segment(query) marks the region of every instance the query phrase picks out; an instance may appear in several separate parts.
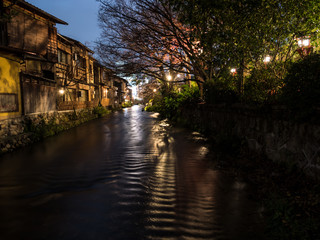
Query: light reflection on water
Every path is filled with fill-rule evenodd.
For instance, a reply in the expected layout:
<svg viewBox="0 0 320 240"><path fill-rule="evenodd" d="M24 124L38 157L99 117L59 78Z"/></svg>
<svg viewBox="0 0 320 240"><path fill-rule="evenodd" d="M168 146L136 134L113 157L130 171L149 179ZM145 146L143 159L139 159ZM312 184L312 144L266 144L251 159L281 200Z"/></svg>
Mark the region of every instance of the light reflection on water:
<svg viewBox="0 0 320 240"><path fill-rule="evenodd" d="M234 179L223 172L210 168L209 150L204 137L195 132L190 133L182 129L174 128L166 121L158 121L158 114L142 112L140 107L136 106L115 114L111 117L94 121L14 153L3 156L0 162L0 227L1 239L23 239L25 235L33 239L247 239L263 239L259 214L257 205L249 199L250 189L244 182Z"/></svg>

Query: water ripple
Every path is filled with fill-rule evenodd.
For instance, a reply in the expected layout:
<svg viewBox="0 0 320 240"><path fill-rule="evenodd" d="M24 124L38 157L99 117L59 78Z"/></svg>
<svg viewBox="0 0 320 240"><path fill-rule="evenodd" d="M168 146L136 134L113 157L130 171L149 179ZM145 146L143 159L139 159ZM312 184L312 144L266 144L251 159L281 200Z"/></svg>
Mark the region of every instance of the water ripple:
<svg viewBox="0 0 320 240"><path fill-rule="evenodd" d="M25 235L33 239L180 239L235 239L240 240L263 239L260 228L260 219L255 215L257 206L247 198L248 187L245 183L237 181L218 171L208 168L209 149L205 138L197 132L190 133L171 126L168 121L158 120L157 115L143 112L138 106L115 114L109 118L96 121L79 127L3 158L0 162L0 225L1 239L23 239ZM257 226L254 232L248 232L247 226Z"/></svg>

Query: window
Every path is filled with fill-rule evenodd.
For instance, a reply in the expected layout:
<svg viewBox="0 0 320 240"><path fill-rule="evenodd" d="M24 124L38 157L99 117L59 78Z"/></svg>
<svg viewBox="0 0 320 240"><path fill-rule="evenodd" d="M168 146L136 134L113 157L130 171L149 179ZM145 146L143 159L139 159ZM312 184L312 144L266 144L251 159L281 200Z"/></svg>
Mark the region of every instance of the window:
<svg viewBox="0 0 320 240"><path fill-rule="evenodd" d="M17 112L19 108L18 107L18 98L17 94L1 93L0 94L0 112Z"/></svg>
<svg viewBox="0 0 320 240"><path fill-rule="evenodd" d="M5 45L3 46L7 45L7 39L8 41L7 36L7 25L5 21L0 21L0 45Z"/></svg>
<svg viewBox="0 0 320 240"><path fill-rule="evenodd" d="M100 73L99 75L100 71L99 72L100 69L96 67L94 67L94 82L98 84L100 81Z"/></svg>
<svg viewBox="0 0 320 240"><path fill-rule="evenodd" d="M64 94L65 98L64 101L68 101L66 102L72 101L76 101L76 89L68 89L68 91L66 91L65 96Z"/></svg>
<svg viewBox="0 0 320 240"><path fill-rule="evenodd" d="M77 64L79 68L86 68L86 59L80 56L78 56L77 59Z"/></svg>
<svg viewBox="0 0 320 240"><path fill-rule="evenodd" d="M80 102L87 101L88 101L88 90L79 90L78 94L79 100Z"/></svg>
<svg viewBox="0 0 320 240"><path fill-rule="evenodd" d="M102 97L104 98L108 98L108 95L110 91L108 89L104 88L102 88Z"/></svg>
<svg viewBox="0 0 320 240"><path fill-rule="evenodd" d="M67 64L69 63L68 58L68 54L66 52L59 49L58 50L58 62L61 63Z"/></svg>
<svg viewBox="0 0 320 240"><path fill-rule="evenodd" d="M52 71L46 70L41 71L43 72L43 77L45 78L54 80L54 73Z"/></svg>

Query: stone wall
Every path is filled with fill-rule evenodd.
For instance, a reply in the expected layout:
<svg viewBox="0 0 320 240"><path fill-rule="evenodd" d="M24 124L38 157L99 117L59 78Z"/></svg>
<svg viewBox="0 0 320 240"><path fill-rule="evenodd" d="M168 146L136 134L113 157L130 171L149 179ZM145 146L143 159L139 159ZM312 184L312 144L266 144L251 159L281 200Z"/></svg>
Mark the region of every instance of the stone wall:
<svg viewBox="0 0 320 240"><path fill-rule="evenodd" d="M69 111L54 111L46 113L36 114L29 114L22 117L9 119L0 121L0 154L7 152L12 151L17 148L22 147L46 137L54 135L60 132L79 125L90 120L94 119L98 117L97 115L93 113L92 109L83 109L85 110Z"/></svg>
<svg viewBox="0 0 320 240"><path fill-rule="evenodd" d="M274 161L285 161L290 164L299 166L305 173L319 179L320 167L320 125L312 124L305 124L293 122L288 119L285 109L275 109L265 112L260 112L255 109L251 109L247 107L235 106L211 106L199 104L197 108L186 108L182 110L183 119L187 119L188 123L201 130L206 131L213 136L223 134L240 137L245 139L250 149L264 154L270 159Z"/></svg>

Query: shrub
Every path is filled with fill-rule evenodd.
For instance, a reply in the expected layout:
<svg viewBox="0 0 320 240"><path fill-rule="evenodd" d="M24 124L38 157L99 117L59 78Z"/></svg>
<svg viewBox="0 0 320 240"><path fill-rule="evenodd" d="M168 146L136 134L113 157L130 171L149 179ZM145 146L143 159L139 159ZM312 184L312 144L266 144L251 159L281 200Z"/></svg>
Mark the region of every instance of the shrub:
<svg viewBox="0 0 320 240"><path fill-rule="evenodd" d="M105 107L101 106L98 106L94 108L93 111L94 114L98 115L98 117L102 117L108 114L109 112Z"/></svg>
<svg viewBox="0 0 320 240"><path fill-rule="evenodd" d="M194 103L199 101L199 97L200 95L198 87L190 87L185 85L181 87L180 92L172 89L169 92L168 89L162 92L162 95L159 95L150 101L145 109L147 111L152 111L160 113L161 117L170 119L174 120L179 116L182 106L186 104Z"/></svg>
<svg viewBox="0 0 320 240"><path fill-rule="evenodd" d="M47 137L52 136L58 133L58 124L56 124L55 119L56 118L53 118L46 122L43 117L39 116L36 122L29 118L28 117L25 121L24 131L27 133L32 133L32 138L37 141Z"/></svg>
<svg viewBox="0 0 320 240"><path fill-rule="evenodd" d="M263 68L259 69L254 69L251 74L246 80L244 87L244 93L242 97L243 101L250 104L259 104L259 105L268 103L272 103L276 102L279 94L280 89L283 87L283 80L279 78L275 77L275 75L271 73L272 69L270 68Z"/></svg>
<svg viewBox="0 0 320 240"><path fill-rule="evenodd" d="M218 79L215 82L211 81L205 83L204 86L205 91L204 92L204 98L207 103L211 104L215 104L224 103L231 104L239 101L239 94L237 93L235 83L230 78L226 78L226 80L222 80Z"/></svg>
<svg viewBox="0 0 320 240"><path fill-rule="evenodd" d="M282 96L281 98L284 104L285 104L291 109L293 113L298 113L297 117L304 119L309 117L313 115L316 111L319 106L320 100L320 54L311 54L305 58L293 64L284 80L285 85L282 91Z"/></svg>
<svg viewBox="0 0 320 240"><path fill-rule="evenodd" d="M122 109L123 108L131 107L133 105L132 102L125 102L123 103L122 103L121 107L122 105Z"/></svg>

